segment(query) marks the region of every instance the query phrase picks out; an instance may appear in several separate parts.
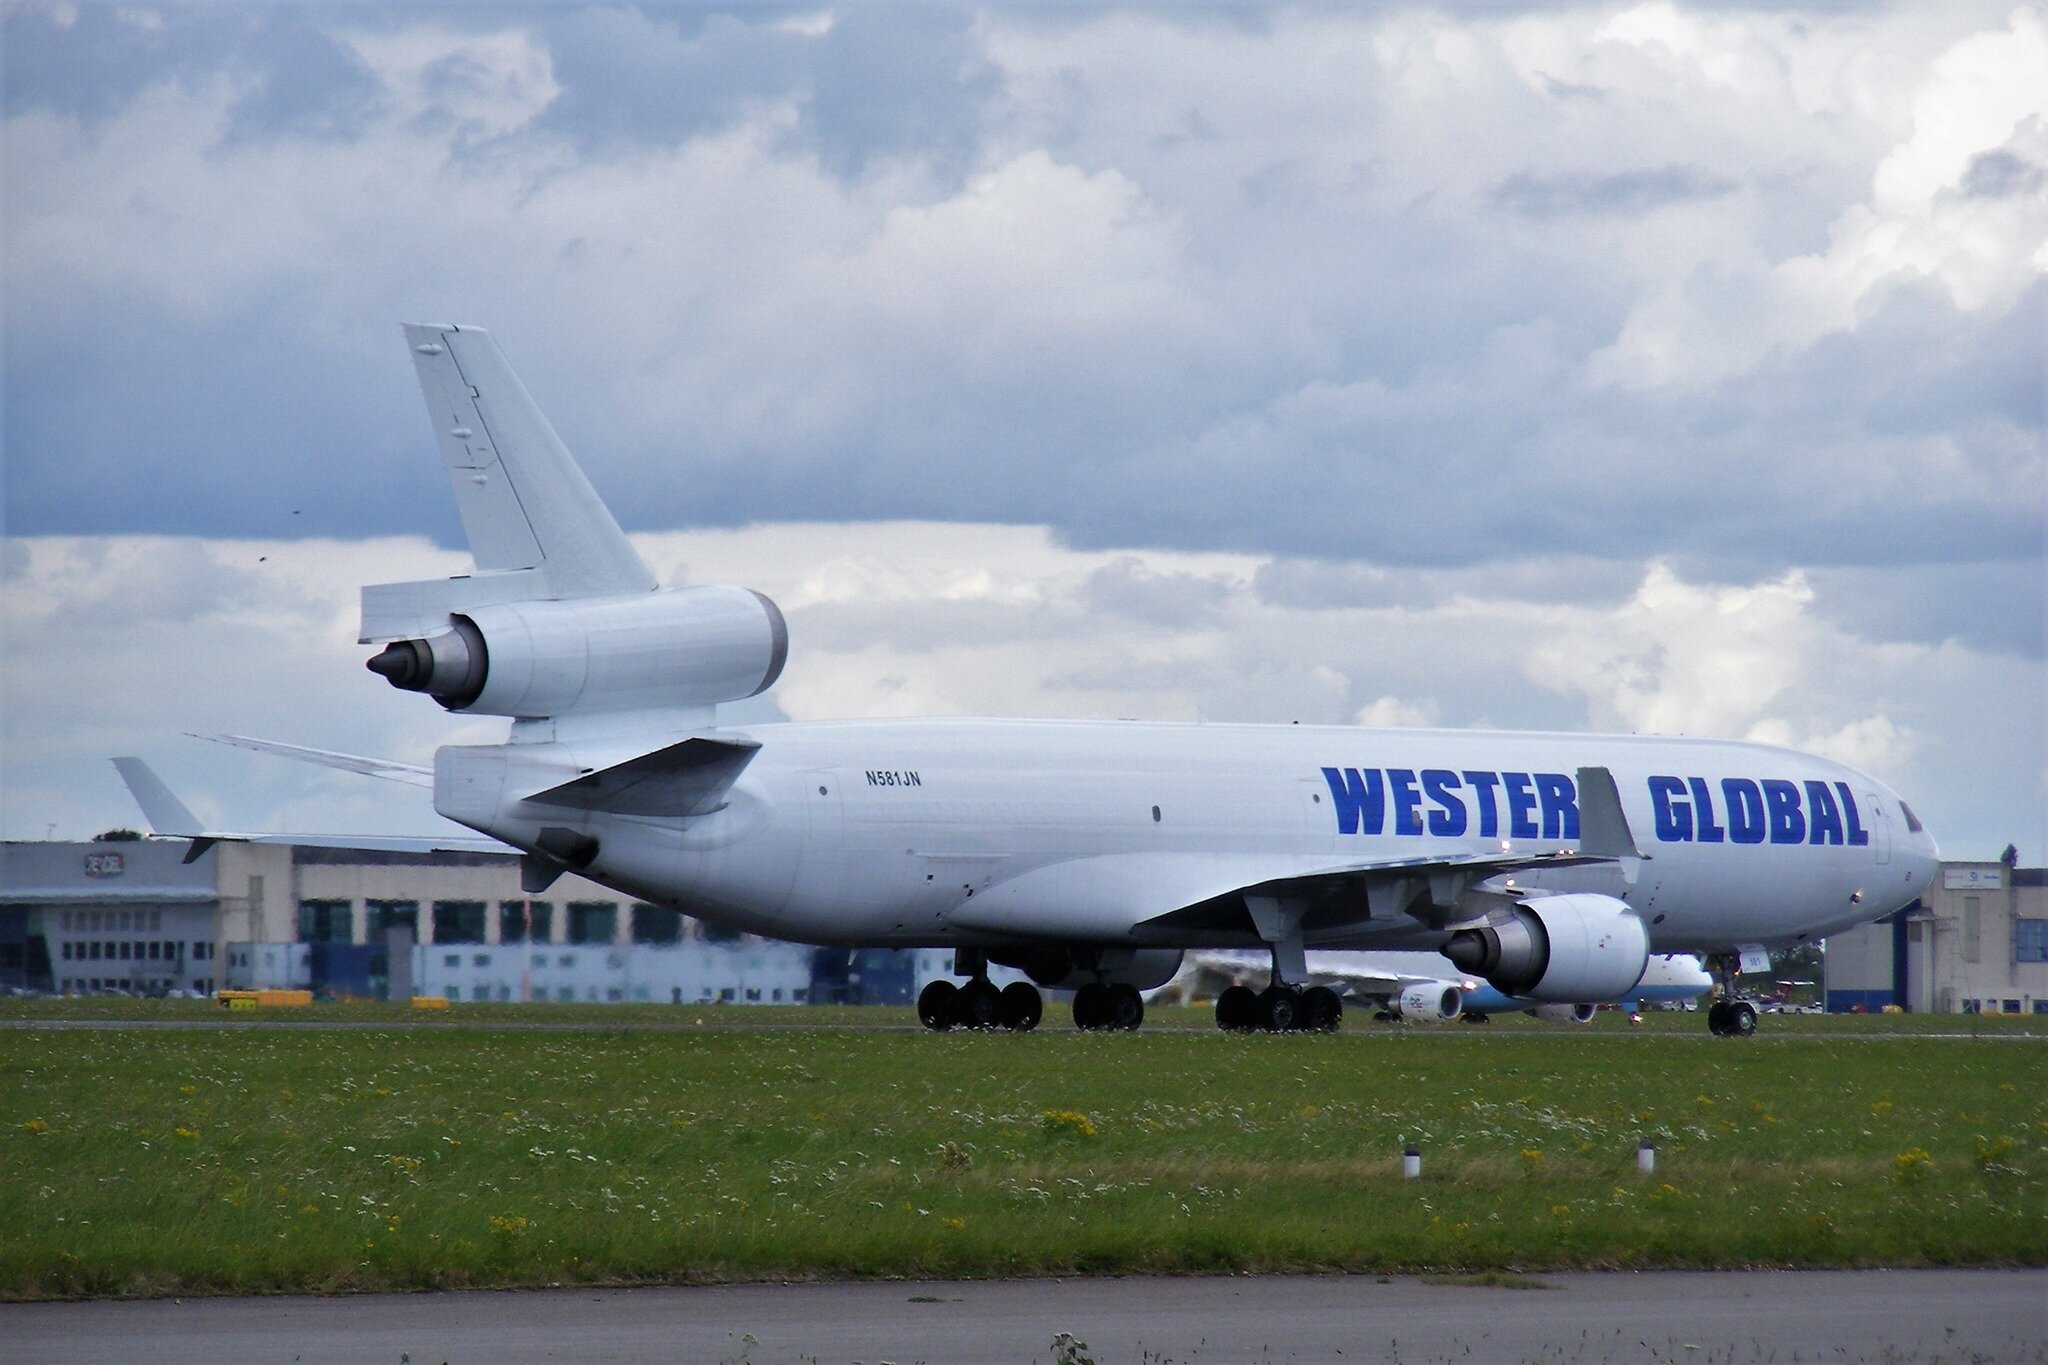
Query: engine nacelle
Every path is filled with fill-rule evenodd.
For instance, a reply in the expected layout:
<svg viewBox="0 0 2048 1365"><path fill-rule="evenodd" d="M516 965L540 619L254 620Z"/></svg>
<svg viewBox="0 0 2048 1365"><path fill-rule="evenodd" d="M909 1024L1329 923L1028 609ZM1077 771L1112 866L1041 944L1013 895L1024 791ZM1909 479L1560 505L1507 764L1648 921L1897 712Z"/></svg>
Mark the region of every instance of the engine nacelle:
<svg viewBox="0 0 2048 1365"><path fill-rule="evenodd" d="M1442 951L1463 972L1482 977L1505 994L1549 1002L1578 1003L1614 1000L1639 984L1650 958L1647 929L1629 906L1615 897L1593 894L1571 894L1532 900L1518 906L1504 920L1454 933Z"/></svg>
<svg viewBox="0 0 2048 1365"><path fill-rule="evenodd" d="M397 640L366 665L401 689L427 692L449 710L530 718L592 712L704 706L754 696L776 682L786 661L788 638L783 615L769 598L740 587L706 586L612 598L524 601L486 605L450 617L450 630L421 639Z"/></svg>
<svg viewBox="0 0 2048 1365"><path fill-rule="evenodd" d="M1402 1019L1433 1023L1454 1021L1460 1017L1463 1007L1463 993L1457 986L1446 984L1415 984L1404 988L1390 1003L1391 1010Z"/></svg>
<svg viewBox="0 0 2048 1365"><path fill-rule="evenodd" d="M1597 1006L1589 1003L1576 1004L1551 1004L1539 1006L1531 1012L1537 1019L1548 1023L1590 1025L1597 1014Z"/></svg>
<svg viewBox="0 0 2048 1365"><path fill-rule="evenodd" d="M1179 972L1185 953L1178 949L1070 949L1056 945L1015 952L990 951L989 961L1024 971L1037 984L1048 989L1072 990L1093 981L1131 985L1143 992L1163 986Z"/></svg>

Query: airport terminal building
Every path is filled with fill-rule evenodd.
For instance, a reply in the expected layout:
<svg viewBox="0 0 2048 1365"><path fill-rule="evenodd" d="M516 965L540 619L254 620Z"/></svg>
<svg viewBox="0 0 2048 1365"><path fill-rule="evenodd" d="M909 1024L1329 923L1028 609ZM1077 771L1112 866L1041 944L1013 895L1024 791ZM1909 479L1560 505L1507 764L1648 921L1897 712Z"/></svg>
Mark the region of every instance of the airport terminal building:
<svg viewBox="0 0 2048 1365"><path fill-rule="evenodd" d="M453 1000L693 1003L906 1002L913 997L921 962L905 952L834 952L734 933L664 907L631 901L596 883L566 874L543 896L522 892L516 855L457 852L410 854L286 845L217 844L187 864L184 840L119 840L98 842L9 842L0 846L0 988L64 993L207 994L221 988L296 987L333 995L373 998L436 994Z"/></svg>

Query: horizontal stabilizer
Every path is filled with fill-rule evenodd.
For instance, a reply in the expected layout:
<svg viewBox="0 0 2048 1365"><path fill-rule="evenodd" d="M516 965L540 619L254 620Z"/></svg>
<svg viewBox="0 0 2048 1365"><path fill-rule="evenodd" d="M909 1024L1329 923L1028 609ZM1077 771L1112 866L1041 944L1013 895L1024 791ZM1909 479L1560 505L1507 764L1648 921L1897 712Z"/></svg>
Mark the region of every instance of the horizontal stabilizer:
<svg viewBox="0 0 2048 1365"><path fill-rule="evenodd" d="M693 737L530 795L525 800L538 804L627 815L650 816L690 816L710 813L724 805L725 794L760 747L755 741Z"/></svg>
<svg viewBox="0 0 2048 1365"><path fill-rule="evenodd" d="M392 780L430 789L433 785L433 773L431 768L368 757L352 755L233 735L193 735L193 737L365 775Z"/></svg>

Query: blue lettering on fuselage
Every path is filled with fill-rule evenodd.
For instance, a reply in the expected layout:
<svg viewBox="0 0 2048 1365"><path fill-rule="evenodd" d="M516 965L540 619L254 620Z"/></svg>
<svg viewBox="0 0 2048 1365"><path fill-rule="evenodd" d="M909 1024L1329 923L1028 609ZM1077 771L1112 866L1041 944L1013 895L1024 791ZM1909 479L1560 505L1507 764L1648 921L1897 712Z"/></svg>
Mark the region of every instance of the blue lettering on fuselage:
<svg viewBox="0 0 2048 1365"><path fill-rule="evenodd" d="M1810 780L1799 783L1782 779L1721 778L1718 805L1708 780L1698 776L1652 775L1647 780L1657 842L1864 846L1870 841L1848 783Z"/></svg>
<svg viewBox="0 0 2048 1365"><path fill-rule="evenodd" d="M1321 773L1330 792L1339 834L1462 837L1472 831L1472 812L1477 811L1477 835L1488 840L1501 836L1501 805L1506 805L1508 833L1512 838L1576 841L1580 825L1574 780L1566 774L1393 768L1388 769L1323 767Z"/></svg>
<svg viewBox="0 0 2048 1365"><path fill-rule="evenodd" d="M1325 767L1320 770L1331 795L1338 833L1344 835L1541 840L1572 844L1580 838L1580 817L1574 778L1562 773L1444 769ZM1848 783L1775 778L1727 777L1714 780L1695 775L1653 775L1646 778L1655 842L1862 846L1871 842Z"/></svg>

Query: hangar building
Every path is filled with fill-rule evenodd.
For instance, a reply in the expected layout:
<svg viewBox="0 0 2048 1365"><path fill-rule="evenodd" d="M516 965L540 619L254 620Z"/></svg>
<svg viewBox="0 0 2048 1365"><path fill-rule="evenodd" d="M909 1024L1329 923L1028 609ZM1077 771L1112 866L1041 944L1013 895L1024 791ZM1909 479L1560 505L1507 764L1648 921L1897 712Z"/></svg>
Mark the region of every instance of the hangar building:
<svg viewBox="0 0 2048 1365"><path fill-rule="evenodd" d="M2014 861L1944 862L1938 882L1913 904L1885 919L1826 939L1826 1006L1830 1012L1877 1011L1892 1004L1911 1012L2048 1014L2048 869L2018 867Z"/></svg>

